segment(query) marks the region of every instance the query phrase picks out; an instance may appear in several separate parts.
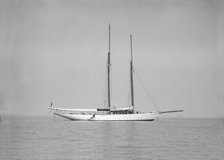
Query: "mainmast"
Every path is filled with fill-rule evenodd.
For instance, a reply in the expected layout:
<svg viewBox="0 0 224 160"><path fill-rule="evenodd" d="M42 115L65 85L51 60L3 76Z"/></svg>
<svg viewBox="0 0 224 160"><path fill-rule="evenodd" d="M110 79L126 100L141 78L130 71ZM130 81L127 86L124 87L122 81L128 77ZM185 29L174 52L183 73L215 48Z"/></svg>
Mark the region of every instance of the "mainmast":
<svg viewBox="0 0 224 160"><path fill-rule="evenodd" d="M133 60L132 45L132 35L130 35L130 39L131 53L130 68L130 79L131 93L131 106L134 106L134 94L133 79ZM134 110L133 111L134 113Z"/></svg>
<svg viewBox="0 0 224 160"><path fill-rule="evenodd" d="M109 110L111 105L110 102L110 64L111 66L110 62L110 58L111 46L110 41L111 43L110 35L111 37L110 30L110 23L109 26L109 44L108 53L107 68L107 82L108 86L107 84L108 88L108 108Z"/></svg>

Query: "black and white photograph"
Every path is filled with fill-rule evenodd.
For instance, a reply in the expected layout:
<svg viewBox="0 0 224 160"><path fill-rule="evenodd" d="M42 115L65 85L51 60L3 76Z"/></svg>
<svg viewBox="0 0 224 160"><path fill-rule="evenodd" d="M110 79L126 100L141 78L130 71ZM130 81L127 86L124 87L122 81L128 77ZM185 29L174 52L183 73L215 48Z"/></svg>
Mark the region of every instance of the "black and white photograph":
<svg viewBox="0 0 224 160"><path fill-rule="evenodd" d="M224 160L224 0L0 0L0 160L7 160Z"/></svg>

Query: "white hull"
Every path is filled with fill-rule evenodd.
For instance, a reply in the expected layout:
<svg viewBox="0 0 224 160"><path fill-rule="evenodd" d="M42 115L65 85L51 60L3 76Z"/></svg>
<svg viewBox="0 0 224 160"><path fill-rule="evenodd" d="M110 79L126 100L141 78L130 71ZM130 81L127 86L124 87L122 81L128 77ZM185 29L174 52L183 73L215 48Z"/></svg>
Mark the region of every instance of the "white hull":
<svg viewBox="0 0 224 160"><path fill-rule="evenodd" d="M61 113L55 112L54 114L71 120L82 121L151 121L155 120L158 116L158 114L156 113L150 113L132 114L109 114L101 115L83 114L77 114Z"/></svg>

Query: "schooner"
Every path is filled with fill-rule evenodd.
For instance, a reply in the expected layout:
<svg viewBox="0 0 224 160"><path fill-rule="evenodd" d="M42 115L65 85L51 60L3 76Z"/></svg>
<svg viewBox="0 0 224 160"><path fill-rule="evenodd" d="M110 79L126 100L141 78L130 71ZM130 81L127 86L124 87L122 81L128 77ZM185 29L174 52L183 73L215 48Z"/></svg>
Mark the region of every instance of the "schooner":
<svg viewBox="0 0 224 160"><path fill-rule="evenodd" d="M143 112L139 112L135 110L134 92L133 73L133 62L132 41L132 35L130 35L130 46L131 50L130 69L130 80L131 102L131 106L130 106L123 108L119 108L111 107L111 99L110 78L110 74L111 58L110 60L111 52L111 29L109 24L109 43L107 59L107 106L106 108L86 109L78 109L58 108L54 107L52 101L49 109L52 110L55 115L66 118L71 120L88 121L152 121L156 119L160 114L167 113L179 112L183 112L183 110L162 111Z"/></svg>

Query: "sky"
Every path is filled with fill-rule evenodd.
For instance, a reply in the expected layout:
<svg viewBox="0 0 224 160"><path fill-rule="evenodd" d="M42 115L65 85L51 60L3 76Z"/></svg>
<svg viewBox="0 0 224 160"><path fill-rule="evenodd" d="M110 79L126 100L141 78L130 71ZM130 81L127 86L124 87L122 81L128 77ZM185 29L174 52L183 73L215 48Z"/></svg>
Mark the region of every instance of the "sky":
<svg viewBox="0 0 224 160"><path fill-rule="evenodd" d="M116 0L22 0L0 0L0 114L19 115L49 115L48 107L53 100L55 107L76 108L94 108L104 106L106 89L106 66L108 47L108 24L111 23L111 85L112 89L111 102L112 106L124 107L130 104L129 62L130 58L130 44L129 35L133 34L134 74L135 104L137 109L148 112L156 109L163 110L183 109L185 112L173 115L180 117L203 118L215 118L224 116L224 1L220 0Z"/></svg>

